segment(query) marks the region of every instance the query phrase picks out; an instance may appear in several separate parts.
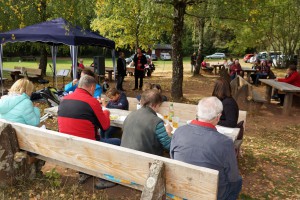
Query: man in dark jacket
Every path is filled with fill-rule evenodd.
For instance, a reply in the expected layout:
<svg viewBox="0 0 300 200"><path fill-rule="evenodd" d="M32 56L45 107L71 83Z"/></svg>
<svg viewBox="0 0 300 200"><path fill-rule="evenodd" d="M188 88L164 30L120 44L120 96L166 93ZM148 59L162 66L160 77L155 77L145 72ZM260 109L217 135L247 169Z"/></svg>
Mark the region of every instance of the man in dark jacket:
<svg viewBox="0 0 300 200"><path fill-rule="evenodd" d="M135 79L135 86L133 90L137 90L139 86L140 91L141 90L143 85L143 79L145 74L144 70L145 68L145 64L147 64L147 60L146 56L142 54L141 48L137 48L137 54L134 56L133 61L135 68L135 75L134 73ZM140 83L138 86L138 79L140 79Z"/></svg>
<svg viewBox="0 0 300 200"><path fill-rule="evenodd" d="M190 124L179 127L174 134L171 143L170 152L171 158L191 164L212 169L219 171L218 194L218 200L233 199L237 199L242 186L242 179L239 173L236 157L233 141L228 137L222 134L217 131L215 125L217 125L221 115L223 107L221 101L216 97L209 97L201 100L198 105L198 120L193 120Z"/></svg>
<svg viewBox="0 0 300 200"><path fill-rule="evenodd" d="M119 57L117 61L117 89L123 91L124 91L122 83L123 85L124 78L126 75L126 62L124 58L124 54L125 53L121 52L119 53Z"/></svg>

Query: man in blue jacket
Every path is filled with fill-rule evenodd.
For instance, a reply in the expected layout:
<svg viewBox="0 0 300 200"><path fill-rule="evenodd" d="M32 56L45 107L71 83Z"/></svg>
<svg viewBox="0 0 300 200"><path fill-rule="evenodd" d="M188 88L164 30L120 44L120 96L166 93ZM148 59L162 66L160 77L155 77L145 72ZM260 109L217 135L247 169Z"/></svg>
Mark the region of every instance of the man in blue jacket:
<svg viewBox="0 0 300 200"><path fill-rule="evenodd" d="M74 80L66 85L65 86L64 91L65 89L65 92L69 93L71 90L73 93L78 86L78 81L79 81L78 79L74 79ZM100 97L102 93L102 87L98 84L96 84L96 88L93 96L96 98ZM95 77L95 74L89 69L83 69L81 73L81 76L85 75L89 75L90 76Z"/></svg>
<svg viewBox="0 0 300 200"><path fill-rule="evenodd" d="M233 141L228 137L218 132L215 126L217 125L223 110L222 102L217 97L208 97L201 100L198 105L198 120L193 120L190 124L179 127L175 132L171 141L170 154L171 158L191 164L212 169L219 171L218 194L218 200L231 199L229 200L237 199L242 186L242 179L239 173L236 157Z"/></svg>

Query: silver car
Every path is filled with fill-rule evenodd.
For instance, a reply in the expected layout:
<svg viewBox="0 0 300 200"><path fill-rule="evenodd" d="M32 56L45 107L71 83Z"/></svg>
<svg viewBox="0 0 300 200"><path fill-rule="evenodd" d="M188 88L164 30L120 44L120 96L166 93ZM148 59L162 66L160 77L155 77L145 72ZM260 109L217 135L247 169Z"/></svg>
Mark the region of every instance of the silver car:
<svg viewBox="0 0 300 200"><path fill-rule="evenodd" d="M218 59L224 59L226 57L224 53L214 53L214 54L206 56L207 59L215 59L213 58Z"/></svg>

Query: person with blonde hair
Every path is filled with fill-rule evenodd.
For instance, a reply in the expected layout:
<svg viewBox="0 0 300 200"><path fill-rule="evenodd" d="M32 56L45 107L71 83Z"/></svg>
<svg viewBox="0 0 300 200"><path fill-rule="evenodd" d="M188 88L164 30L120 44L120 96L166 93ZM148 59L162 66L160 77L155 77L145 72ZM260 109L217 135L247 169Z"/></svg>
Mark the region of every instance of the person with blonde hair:
<svg viewBox="0 0 300 200"><path fill-rule="evenodd" d="M34 89L34 86L32 82L25 78L16 81L12 86L9 91L8 95L3 96L0 100L0 118L9 121L16 122L29 125L36 126L40 123L40 111L38 107L34 107L30 97Z"/></svg>

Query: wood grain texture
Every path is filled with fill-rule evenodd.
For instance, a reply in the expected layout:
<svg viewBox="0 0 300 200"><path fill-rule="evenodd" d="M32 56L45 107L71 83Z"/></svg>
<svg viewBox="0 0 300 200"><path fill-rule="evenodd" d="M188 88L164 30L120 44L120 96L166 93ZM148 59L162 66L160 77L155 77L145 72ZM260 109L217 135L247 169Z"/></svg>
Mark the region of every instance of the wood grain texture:
<svg viewBox="0 0 300 200"><path fill-rule="evenodd" d="M53 131L47 130L16 123L11 123L16 132L20 148L60 162L64 162L82 169L80 171L88 173L91 172L100 177L106 177L107 180L111 180L104 175L111 175L116 178L140 185L144 185L149 173L149 164L156 160L164 161L166 174L166 187L167 193L180 197L188 199L216 199L218 182L218 171L192 165L178 161L141 152L125 148L64 134ZM0 125L6 122L0 119Z"/></svg>
<svg viewBox="0 0 300 200"><path fill-rule="evenodd" d="M273 87L274 88L278 89L279 91L286 92L291 92L300 93L300 87L297 87L293 85L287 83L281 82L279 82L273 79L260 79L261 82L265 84Z"/></svg>

